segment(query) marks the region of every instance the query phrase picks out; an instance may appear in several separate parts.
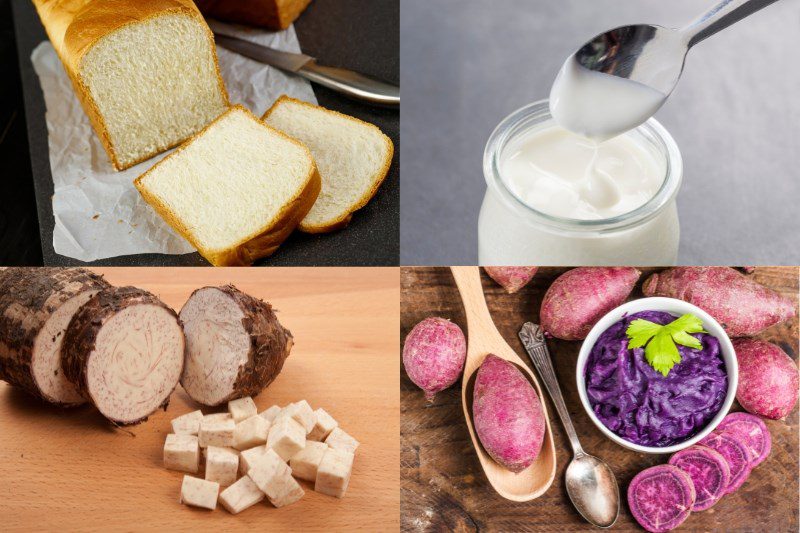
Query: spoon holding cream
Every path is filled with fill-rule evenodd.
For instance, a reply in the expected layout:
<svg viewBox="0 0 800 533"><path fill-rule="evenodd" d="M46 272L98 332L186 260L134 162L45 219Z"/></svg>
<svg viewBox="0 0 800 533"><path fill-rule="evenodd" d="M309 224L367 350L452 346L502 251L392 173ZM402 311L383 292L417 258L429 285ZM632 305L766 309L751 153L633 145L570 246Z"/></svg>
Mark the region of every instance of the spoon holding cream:
<svg viewBox="0 0 800 533"><path fill-rule="evenodd" d="M561 127L599 142L610 138L641 125L661 107L679 80L688 50L701 41L778 0L722 0L694 21L680 30L645 24L623 26L605 32L588 41L566 60L552 87L550 97L550 110L554 119Z"/></svg>

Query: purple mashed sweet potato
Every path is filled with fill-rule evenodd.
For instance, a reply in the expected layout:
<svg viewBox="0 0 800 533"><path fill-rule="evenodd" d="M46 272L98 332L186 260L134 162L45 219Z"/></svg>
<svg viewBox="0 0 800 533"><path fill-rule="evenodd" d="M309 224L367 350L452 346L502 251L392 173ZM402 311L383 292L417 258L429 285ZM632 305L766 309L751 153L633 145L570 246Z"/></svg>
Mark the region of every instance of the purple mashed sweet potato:
<svg viewBox="0 0 800 533"><path fill-rule="evenodd" d="M681 360L664 376L655 370L645 359L643 348L629 350L626 331L631 321L639 318L665 325L677 318L669 313L657 311L644 311L624 317L600 335L587 360L584 372L589 402L597 418L615 434L632 443L653 447L666 447L686 441L705 427L722 407L727 391L727 375L718 340L710 334L693 334L704 346L700 351L678 344Z"/></svg>

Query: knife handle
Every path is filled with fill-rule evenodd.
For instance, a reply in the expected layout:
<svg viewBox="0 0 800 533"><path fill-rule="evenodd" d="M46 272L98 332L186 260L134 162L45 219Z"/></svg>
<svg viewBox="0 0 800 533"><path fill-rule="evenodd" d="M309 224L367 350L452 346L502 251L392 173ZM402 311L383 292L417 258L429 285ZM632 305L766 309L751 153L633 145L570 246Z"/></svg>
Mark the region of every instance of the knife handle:
<svg viewBox="0 0 800 533"><path fill-rule="evenodd" d="M296 72L311 81L329 88L342 94L356 99L363 100L376 105L387 107L400 107L400 91L398 87L347 69L319 65L314 61L309 61Z"/></svg>

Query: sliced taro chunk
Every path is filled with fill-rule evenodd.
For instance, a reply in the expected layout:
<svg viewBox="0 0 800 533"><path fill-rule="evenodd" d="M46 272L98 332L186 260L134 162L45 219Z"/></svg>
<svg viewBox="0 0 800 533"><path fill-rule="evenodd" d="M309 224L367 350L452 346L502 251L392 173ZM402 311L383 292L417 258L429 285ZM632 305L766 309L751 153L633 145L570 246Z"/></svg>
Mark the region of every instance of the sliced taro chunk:
<svg viewBox="0 0 800 533"><path fill-rule="evenodd" d="M735 412L727 415L720 423L716 429L716 432L723 433L727 433L741 442L749 449L751 457L750 467L752 468L758 465L766 459L771 450L771 435L764 421L759 417L748 413L740 412Z"/></svg>
<svg viewBox="0 0 800 533"><path fill-rule="evenodd" d="M686 520L695 501L695 491L692 480L689 475L677 467L668 464L655 466L644 470L635 476L629 485L627 495L629 506L632 514L639 524L648 531L655 533L665 532L674 529Z"/></svg>
<svg viewBox="0 0 800 533"><path fill-rule="evenodd" d="M166 406L182 372L184 355L184 337L176 313L151 293L132 287L105 289L95 295L75 314L66 331L63 345L62 362L65 374L84 396L90 399L102 414L117 425L140 423L161 406Z"/></svg>
<svg viewBox="0 0 800 533"><path fill-rule="evenodd" d="M701 511L710 508L724 495L730 480L730 469L726 460L721 454L710 448L700 445L695 445L673 454L669 460L670 465L676 466L691 476L695 488L696 498L691 511Z"/></svg>
<svg viewBox="0 0 800 533"><path fill-rule="evenodd" d="M181 380L182 386L193 400L204 405L215 406L237 398L256 395L271 383L280 372L293 344L291 333L282 327L269 304L243 293L231 285L219 287L205 287L197 290L193 293L180 312L187 343L185 368Z"/></svg>
<svg viewBox="0 0 800 533"><path fill-rule="evenodd" d="M745 481L749 475L751 470L750 461L751 458L749 450L746 445L736 438L726 433L719 433L715 431L711 433L699 442L700 444L713 449L718 452L725 458L728 463L730 471L730 482L724 494L729 494L735 492Z"/></svg>
<svg viewBox="0 0 800 533"><path fill-rule="evenodd" d="M65 331L73 316L81 306L100 290L110 287L101 277L81 268L5 268L0 276L0 378L24 390L49 402L66 407L82 404L86 401L73 384L66 379L61 368L61 349Z"/></svg>

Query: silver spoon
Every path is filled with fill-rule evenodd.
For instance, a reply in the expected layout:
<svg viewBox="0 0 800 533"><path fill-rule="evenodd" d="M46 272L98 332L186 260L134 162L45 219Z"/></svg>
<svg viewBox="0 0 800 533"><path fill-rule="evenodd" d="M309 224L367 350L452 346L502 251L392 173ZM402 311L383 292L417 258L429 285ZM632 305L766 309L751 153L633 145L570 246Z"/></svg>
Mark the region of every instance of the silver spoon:
<svg viewBox="0 0 800 533"><path fill-rule="evenodd" d="M577 63L588 69L636 81L649 86L666 95L670 94L679 80L684 64L686 54L691 47L723 29L778 0L721 0L693 22L681 29L674 29L648 24L641 24L618 27L597 36L582 46L573 56Z"/></svg>
<svg viewBox="0 0 800 533"><path fill-rule="evenodd" d="M533 363L542 379L560 417L574 452L574 458L567 467L565 477L568 496L579 513L590 523L601 528L609 528L614 524L619 514L620 501L619 490L614 473L608 465L598 458L588 454L584 451L578 439L563 399L555 374L542 330L539 325L529 322L524 324L519 333L520 338Z"/></svg>

